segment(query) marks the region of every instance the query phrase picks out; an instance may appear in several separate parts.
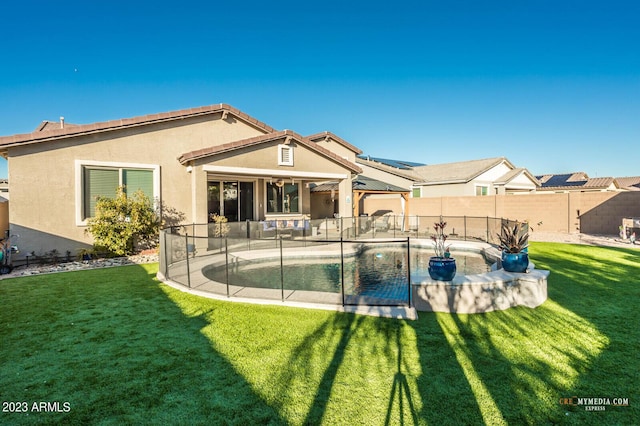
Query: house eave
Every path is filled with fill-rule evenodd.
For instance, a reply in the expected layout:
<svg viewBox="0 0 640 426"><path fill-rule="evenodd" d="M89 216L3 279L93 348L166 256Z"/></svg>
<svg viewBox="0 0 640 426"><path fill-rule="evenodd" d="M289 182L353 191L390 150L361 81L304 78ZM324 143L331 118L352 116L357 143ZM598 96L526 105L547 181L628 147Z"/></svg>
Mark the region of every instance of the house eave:
<svg viewBox="0 0 640 426"><path fill-rule="evenodd" d="M222 119L227 119L230 115L266 133L273 133L275 129L226 104L220 104L209 106L187 109L176 111L107 121L52 130L0 137L0 146L3 153L9 148L24 145L28 145L53 141L62 140L100 133L111 132L125 129L142 127L165 122L173 122L202 116L220 114Z"/></svg>
<svg viewBox="0 0 640 426"><path fill-rule="evenodd" d="M442 185L467 183L470 181L465 179L461 179L459 180L450 180L446 181L430 182L414 182L413 186L433 186Z"/></svg>
<svg viewBox="0 0 640 426"><path fill-rule="evenodd" d="M358 165L338 156L333 152L326 149L290 130L277 132L225 144L186 153L184 153L177 158L181 165L185 165L193 161L217 156L218 155L235 151L252 146L275 141L283 139L288 140L294 140L328 159L340 165L346 169L351 173L358 174L362 173L362 169Z"/></svg>

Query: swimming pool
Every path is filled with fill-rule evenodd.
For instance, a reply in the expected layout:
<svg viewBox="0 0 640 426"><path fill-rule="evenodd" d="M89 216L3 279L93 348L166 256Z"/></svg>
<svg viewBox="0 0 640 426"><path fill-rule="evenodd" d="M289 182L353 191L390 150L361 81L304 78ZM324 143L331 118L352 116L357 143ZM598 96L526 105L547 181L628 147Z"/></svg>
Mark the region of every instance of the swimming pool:
<svg viewBox="0 0 640 426"><path fill-rule="evenodd" d="M280 259L268 259L234 262L228 271L228 285L259 288L313 291L340 293L342 289L342 275L340 258L314 258L297 256L284 258L282 262L282 274ZM358 249L354 256L344 257L344 295L367 296L381 299L400 300L407 300L409 292L409 278L407 272L407 247L374 247ZM451 254L456 258L457 274L480 274L490 271L490 264L481 253L458 251ZM409 263L412 276L428 275L428 262L433 253L432 248L420 247L410 247ZM225 265L207 265L202 270L203 275L211 281L227 283L227 270Z"/></svg>

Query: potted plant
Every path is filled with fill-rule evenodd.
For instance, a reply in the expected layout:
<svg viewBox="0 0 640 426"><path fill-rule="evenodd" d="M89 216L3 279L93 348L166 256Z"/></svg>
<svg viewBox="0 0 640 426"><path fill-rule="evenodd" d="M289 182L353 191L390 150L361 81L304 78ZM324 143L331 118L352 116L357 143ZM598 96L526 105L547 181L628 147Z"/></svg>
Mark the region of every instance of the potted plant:
<svg viewBox="0 0 640 426"><path fill-rule="evenodd" d="M450 281L454 278L456 271L456 263L454 258L450 257L449 249L450 245L446 245L447 236L444 231L447 224L440 216L440 221L435 223L434 224L435 233L431 237L434 243L434 248L435 256L430 257L428 271L432 279L442 281Z"/></svg>
<svg viewBox="0 0 640 426"><path fill-rule="evenodd" d="M502 266L505 271L510 272L526 272L529 264L528 251L527 253L528 241L528 224L516 221L513 225L507 222L502 225L501 233L499 235L499 246L502 251Z"/></svg>

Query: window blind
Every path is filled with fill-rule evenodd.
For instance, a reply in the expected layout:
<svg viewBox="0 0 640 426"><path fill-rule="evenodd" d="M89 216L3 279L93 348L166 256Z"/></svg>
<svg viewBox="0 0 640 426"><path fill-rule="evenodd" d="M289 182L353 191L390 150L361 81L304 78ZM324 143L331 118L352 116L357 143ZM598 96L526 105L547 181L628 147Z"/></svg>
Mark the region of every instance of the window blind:
<svg viewBox="0 0 640 426"><path fill-rule="evenodd" d="M153 203L154 196L153 191L153 171L149 170L143 170L123 169L123 184L125 187L125 193L130 196L140 189Z"/></svg>
<svg viewBox="0 0 640 426"><path fill-rule="evenodd" d="M114 198L119 184L119 170L95 169L86 168L84 172L84 218L95 216L95 208L98 197L107 197Z"/></svg>

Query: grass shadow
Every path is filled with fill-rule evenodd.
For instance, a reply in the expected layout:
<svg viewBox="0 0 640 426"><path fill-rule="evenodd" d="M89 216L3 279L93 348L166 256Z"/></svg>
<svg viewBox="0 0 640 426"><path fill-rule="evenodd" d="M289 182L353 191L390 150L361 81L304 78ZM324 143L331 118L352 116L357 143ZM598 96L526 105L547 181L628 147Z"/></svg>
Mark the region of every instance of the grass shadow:
<svg viewBox="0 0 640 426"><path fill-rule="evenodd" d="M534 243L535 264L553 271L550 278L549 298L578 315L589 320L599 332L607 336L608 344L606 349L580 377L564 397L579 396L626 397L636 400L640 397L637 384L640 380L640 369L636 355L640 338L640 331L637 326L640 322L640 310L636 307L640 293L640 251L636 249L548 243ZM626 423L631 419L640 419L640 408L633 404L629 407L608 407L607 421ZM597 423L597 418L591 413L585 412L583 407L565 407L575 423Z"/></svg>
<svg viewBox="0 0 640 426"><path fill-rule="evenodd" d="M0 290L3 307L0 313L0 358L2 362L0 379L3 401L57 401L71 404L68 412L2 413L2 422L13 424L87 424L98 422L105 424L216 424L283 423L277 412L260 398L227 360L213 349L211 343L200 331L209 324L207 310L187 314L170 299L155 279L156 265L146 265L47 275L45 284L42 277L2 280Z"/></svg>
<svg viewBox="0 0 640 426"><path fill-rule="evenodd" d="M159 284L154 278L156 266L137 266L0 281L0 342L0 388L4 400L72 401L71 412L1 417L0 422L56 424L115 423L226 424L573 424L632 424L640 415L636 406L614 408L600 416L561 406L558 399L575 395L638 398L634 384L640 380L637 357L639 272L636 251L532 243L531 256L538 267L551 270L548 301L536 309L520 307L505 311L473 315L421 313L419 320L409 322L325 311L232 303L201 298Z"/></svg>

